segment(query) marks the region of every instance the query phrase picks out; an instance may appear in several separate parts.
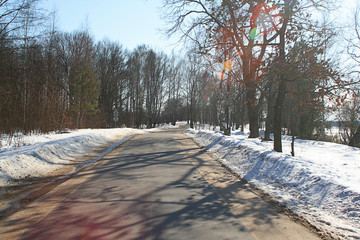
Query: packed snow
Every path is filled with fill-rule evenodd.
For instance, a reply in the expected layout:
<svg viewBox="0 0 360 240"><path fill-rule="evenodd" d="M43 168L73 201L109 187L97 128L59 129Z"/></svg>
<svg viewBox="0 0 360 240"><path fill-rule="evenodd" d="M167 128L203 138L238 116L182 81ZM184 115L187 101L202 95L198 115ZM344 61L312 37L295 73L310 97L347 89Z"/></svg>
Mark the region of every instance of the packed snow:
<svg viewBox="0 0 360 240"><path fill-rule="evenodd" d="M82 157L98 149L108 146L107 152L115 148L135 135L148 133L162 129L172 127L170 124L153 129L134 129L128 128L106 129L87 129L68 131L60 133L41 134L23 135L19 134L9 142L9 136L3 135L0 139L0 187L10 185L16 180L26 179L27 178L51 176L56 171L66 166L78 164L87 164L80 161ZM90 161L92 163L98 159L96 158Z"/></svg>
<svg viewBox="0 0 360 240"><path fill-rule="evenodd" d="M348 239L360 239L360 149L333 143L295 139L295 157L291 157L291 137L283 136L283 154L273 151L273 142L266 142L259 139L250 139L247 134L237 131L232 132L231 136L225 136L217 131L210 131L189 129L185 132L190 136L200 145L205 147L225 165L238 175L270 195L289 208L295 213L304 218L319 229L330 234L335 238Z"/></svg>

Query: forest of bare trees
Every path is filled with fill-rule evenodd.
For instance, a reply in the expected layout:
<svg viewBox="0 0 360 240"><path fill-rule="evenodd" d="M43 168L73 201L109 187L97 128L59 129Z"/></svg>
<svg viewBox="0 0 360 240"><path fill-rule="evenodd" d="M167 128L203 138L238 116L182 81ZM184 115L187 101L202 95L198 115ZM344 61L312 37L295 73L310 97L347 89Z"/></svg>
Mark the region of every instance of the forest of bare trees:
<svg viewBox="0 0 360 240"><path fill-rule="evenodd" d="M180 67L181 61L145 46L140 46L132 51L128 51L119 43L108 40L96 42L87 30L80 30L69 33L58 31L46 15L38 10L38 1L22 1L1 1L0 7L2 14L0 18L1 33L0 46L0 65L1 69L0 86L0 132L11 134L19 131L24 133L57 131L70 128L127 126L131 127L154 126L162 121L162 111L165 106L177 101L179 105L175 113L170 111L165 115L175 121L182 117L179 111L184 111L181 98L180 71L186 71L185 66ZM119 120L114 123L113 114L116 109L119 113ZM172 115L176 115L176 120Z"/></svg>
<svg viewBox="0 0 360 240"><path fill-rule="evenodd" d="M282 152L281 136L285 131L294 137L325 140L325 114L332 109L342 109L350 97L358 94L358 76L347 76L337 61L342 61L340 57L334 59L327 57L333 50L331 46L341 32L327 17L332 10L337 9L337 1L311 0L277 0L248 1L222 0L205 1L199 0L166 0L165 4L171 25L168 29L167 34L180 33L183 39L190 39L199 53L212 64L223 65L219 79L218 105L220 98L222 103L218 108L219 124L223 129L225 134L229 134L231 127L239 121L242 125L244 121L237 113L246 111L246 121L249 125L251 139L259 136L259 129L265 122L265 133L264 140L270 140L270 131L274 135L274 151ZM352 58L358 59L358 15L355 14L355 26L352 30L357 36L349 41L353 52ZM354 138L356 130L353 130L344 142ZM359 117L351 121L359 126Z"/></svg>
<svg viewBox="0 0 360 240"><path fill-rule="evenodd" d="M332 46L339 34L337 28L325 20L319 21L312 18L311 13L331 10L331 1L263 0L259 1L225 0L166 0L165 7L170 24L167 34L183 33L181 38L191 40L186 57L157 51L143 44L130 51L119 43L107 39L97 42L86 29L69 33L58 31L50 14L40 10L38 0L1 0L0 8L0 134L5 134L59 131L77 128L138 127L153 127L161 123L174 123L180 120L187 121L192 128L198 122L220 127L228 135L234 127L243 129L247 123L250 127L250 137L259 137L260 128L265 130L264 140L271 140L270 133L274 133L274 149L282 152L281 135L285 133L299 138L328 140L325 135L326 116L335 115L343 130L343 136L336 141L349 144L359 131L358 65L360 57L358 51L360 35L358 11L354 17L352 28L356 36L348 41L348 55L358 64L346 72L339 64L338 59L327 57L333 52ZM118 112L118 119L114 120L114 111Z"/></svg>

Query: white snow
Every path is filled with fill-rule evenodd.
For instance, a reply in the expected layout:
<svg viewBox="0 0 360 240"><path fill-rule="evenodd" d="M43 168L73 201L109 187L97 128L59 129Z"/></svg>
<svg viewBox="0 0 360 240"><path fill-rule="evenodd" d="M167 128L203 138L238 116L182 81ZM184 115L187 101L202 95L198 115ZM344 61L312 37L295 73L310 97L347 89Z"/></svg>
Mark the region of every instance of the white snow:
<svg viewBox="0 0 360 240"><path fill-rule="evenodd" d="M273 152L273 142L263 142L259 139L249 139L247 134L237 131L232 132L232 136L224 136L217 131L208 131L187 129L187 134L219 158L221 162L229 167L240 176L272 196L321 230L330 233L334 238L351 239L360 239L360 149L332 143L315 141L295 140L295 157L290 156L290 137L283 137L283 153ZM55 133L39 135L23 136L10 145L6 144L7 136L0 137L0 186L10 185L13 180L34 177L48 176L52 172L74 162L93 150L102 146L109 145L107 153L134 135L147 133L172 126L164 126L157 129L143 130L125 128L111 129L95 129L75 130L60 134ZM101 158L99 157L88 163L91 164Z"/></svg>
<svg viewBox="0 0 360 240"><path fill-rule="evenodd" d="M283 137L283 154L273 151L273 142L263 142L259 139L249 139L247 134L236 131L230 136L225 136L218 132L188 129L186 132L200 145L204 146L222 162L238 175L270 195L321 230L330 234L335 238L348 239L360 239L360 149L338 144L325 142L301 140L295 140L295 157L290 156L290 149L291 137Z"/></svg>
<svg viewBox="0 0 360 240"><path fill-rule="evenodd" d="M87 164L79 162L83 156L90 153L96 149L108 145L110 146L107 152L113 149L134 135L157 131L161 129L173 127L174 126L166 125L153 129L149 129L143 130L127 128L107 129L87 129L70 131L60 134L53 133L37 135L29 135L17 136L15 140L8 144L9 136L3 135L0 139L0 187L12 184L13 180L24 179L30 177L42 177L49 176L55 171L68 165L81 164ZM94 158L91 163L99 159Z"/></svg>

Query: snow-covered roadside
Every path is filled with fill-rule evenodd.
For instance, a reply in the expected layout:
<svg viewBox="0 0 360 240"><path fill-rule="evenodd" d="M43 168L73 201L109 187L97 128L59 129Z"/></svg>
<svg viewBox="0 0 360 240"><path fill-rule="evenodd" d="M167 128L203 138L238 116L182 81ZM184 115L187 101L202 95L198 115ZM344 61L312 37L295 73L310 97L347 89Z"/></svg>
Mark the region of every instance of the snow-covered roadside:
<svg viewBox="0 0 360 240"><path fill-rule="evenodd" d="M157 131L164 129L174 127L167 125L158 128L142 130L126 128L108 129L89 129L75 130L60 134L55 133L38 135L24 136L21 139L21 146L8 145L4 144L7 137L3 135L3 139L0 139L3 143L0 149L0 187L12 184L12 180L24 179L32 177L45 177L49 176L57 170L69 165L83 164L79 160L85 155L90 153L95 150L110 144L108 151L113 149L134 135ZM94 159L93 162L98 159Z"/></svg>
<svg viewBox="0 0 360 240"><path fill-rule="evenodd" d="M204 146L222 162L240 176L244 178L288 207L294 212L308 220L309 222L323 231L331 234L334 238L349 239L360 239L360 149L332 143L300 140L296 140L295 145L296 158L285 152L290 152L290 138L283 137L284 153L278 153L272 150L272 142L263 142L259 139L249 139L247 134L233 131L232 136L225 136L215 131L200 131L189 129L185 132L194 139L199 145Z"/></svg>

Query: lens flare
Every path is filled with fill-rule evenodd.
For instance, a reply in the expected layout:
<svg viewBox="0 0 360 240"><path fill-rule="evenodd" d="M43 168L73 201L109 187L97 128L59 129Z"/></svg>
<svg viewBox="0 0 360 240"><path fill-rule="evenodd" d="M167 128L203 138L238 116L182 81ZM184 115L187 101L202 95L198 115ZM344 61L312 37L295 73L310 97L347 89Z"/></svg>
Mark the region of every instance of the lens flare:
<svg viewBox="0 0 360 240"><path fill-rule="evenodd" d="M257 28L255 27L256 28L252 28L250 31L249 35L252 40L254 40L259 34L257 32Z"/></svg>
<svg viewBox="0 0 360 240"><path fill-rule="evenodd" d="M217 74L217 76L219 80L223 80L225 75L225 71L219 71Z"/></svg>
<svg viewBox="0 0 360 240"><path fill-rule="evenodd" d="M251 28L249 35L252 40L253 38L253 40L261 34L266 34L274 32L277 32L281 23L281 15L279 9L273 6L270 6L266 4L258 4L254 9L251 16L250 20L250 24Z"/></svg>
<svg viewBox="0 0 360 240"><path fill-rule="evenodd" d="M226 72L227 72L231 71L234 66L234 64L233 60L229 59L230 60L226 60L223 64L223 70L218 72L217 75L218 79L223 80L225 76Z"/></svg>
<svg viewBox="0 0 360 240"><path fill-rule="evenodd" d="M224 71L231 71L234 65L233 61L230 59L224 62L224 69L223 67Z"/></svg>

